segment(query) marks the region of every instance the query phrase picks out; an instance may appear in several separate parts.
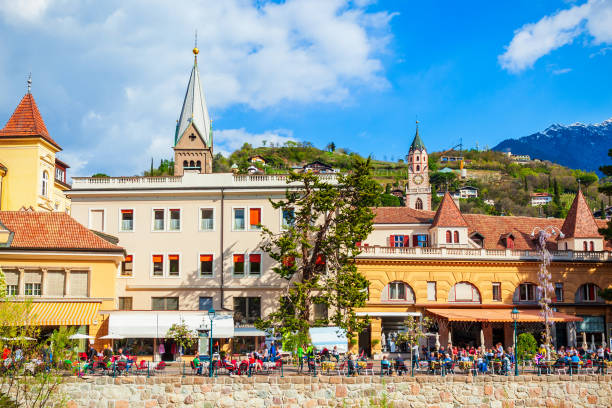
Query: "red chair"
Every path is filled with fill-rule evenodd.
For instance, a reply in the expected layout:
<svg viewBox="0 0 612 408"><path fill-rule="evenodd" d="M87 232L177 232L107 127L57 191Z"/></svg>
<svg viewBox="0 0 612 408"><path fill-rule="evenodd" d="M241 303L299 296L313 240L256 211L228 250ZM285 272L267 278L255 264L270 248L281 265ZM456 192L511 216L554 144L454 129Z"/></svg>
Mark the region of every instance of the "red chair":
<svg viewBox="0 0 612 408"><path fill-rule="evenodd" d="M238 367L237 374L239 375L248 374L249 366L249 365L248 361L242 361Z"/></svg>
<svg viewBox="0 0 612 408"><path fill-rule="evenodd" d="M147 361L143 360L141 360L140 363L140 365L136 366L137 370L137 373L143 373L147 371L148 369L148 365Z"/></svg>
<svg viewBox="0 0 612 408"><path fill-rule="evenodd" d="M156 372L160 372L164 371L166 367L166 363L163 361L161 361L156 365L155 370Z"/></svg>

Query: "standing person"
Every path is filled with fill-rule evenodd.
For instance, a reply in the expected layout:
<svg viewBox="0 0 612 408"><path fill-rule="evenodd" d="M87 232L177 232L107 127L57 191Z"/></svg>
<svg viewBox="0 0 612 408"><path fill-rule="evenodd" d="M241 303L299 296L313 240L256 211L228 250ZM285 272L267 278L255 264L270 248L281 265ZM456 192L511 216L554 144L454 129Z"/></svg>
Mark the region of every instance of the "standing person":
<svg viewBox="0 0 612 408"><path fill-rule="evenodd" d="M304 346L302 345L298 345L297 352L297 357L299 365L298 371L300 374L303 370L303 364L304 350Z"/></svg>
<svg viewBox="0 0 612 408"><path fill-rule="evenodd" d="M333 350L332 351L332 356L336 359L336 363L338 363L340 358L339 353L337 347L338 346L334 346Z"/></svg>
<svg viewBox="0 0 612 408"><path fill-rule="evenodd" d="M314 362L314 349L311 343L307 347L306 351L308 370L309 368L309 372L313 370ZM311 360L312 362L312 367L311 364Z"/></svg>
<svg viewBox="0 0 612 408"><path fill-rule="evenodd" d="M276 360L277 349L276 348L275 341L272 341L270 348L269 354L271 363L272 362L275 362Z"/></svg>
<svg viewBox="0 0 612 408"><path fill-rule="evenodd" d="M412 347L412 355L411 362L413 370L417 365L419 360L419 348L418 344L414 343Z"/></svg>
<svg viewBox="0 0 612 408"><path fill-rule="evenodd" d="M88 360L93 362L95 358L97 355L97 353L93 345L90 345L88 350L87 355Z"/></svg>

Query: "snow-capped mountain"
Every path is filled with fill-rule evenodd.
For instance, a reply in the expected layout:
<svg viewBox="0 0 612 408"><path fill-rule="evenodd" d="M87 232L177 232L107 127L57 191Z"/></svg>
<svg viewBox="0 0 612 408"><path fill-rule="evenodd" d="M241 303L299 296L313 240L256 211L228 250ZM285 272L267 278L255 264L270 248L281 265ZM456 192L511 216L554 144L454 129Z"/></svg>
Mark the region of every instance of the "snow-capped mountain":
<svg viewBox="0 0 612 408"><path fill-rule="evenodd" d="M598 124L590 124L576 123L569 125L554 124L543 131L516 139L506 139L492 149L498 151L510 151L514 154L526 154L538 159L547 160L572 168L593 171L597 171L600 165L610 164L610 159L607 154L612 147L612 118Z"/></svg>

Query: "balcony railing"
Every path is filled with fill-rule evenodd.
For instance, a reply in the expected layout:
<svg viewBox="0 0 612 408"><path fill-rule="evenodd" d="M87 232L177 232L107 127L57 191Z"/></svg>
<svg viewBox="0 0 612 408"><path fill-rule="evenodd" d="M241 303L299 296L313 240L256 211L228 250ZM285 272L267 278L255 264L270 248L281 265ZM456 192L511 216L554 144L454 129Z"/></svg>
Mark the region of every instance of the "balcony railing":
<svg viewBox="0 0 612 408"><path fill-rule="evenodd" d="M540 260L540 256L539 252L531 250L498 250L470 248L444 248L422 247L396 247L374 246L362 246L361 253L357 258L391 258L438 259L442 258L447 259L475 259L490 260L494 259L501 260ZM551 251L552 261L578 261L607 262L612 261L609 251L589 252L591 251Z"/></svg>

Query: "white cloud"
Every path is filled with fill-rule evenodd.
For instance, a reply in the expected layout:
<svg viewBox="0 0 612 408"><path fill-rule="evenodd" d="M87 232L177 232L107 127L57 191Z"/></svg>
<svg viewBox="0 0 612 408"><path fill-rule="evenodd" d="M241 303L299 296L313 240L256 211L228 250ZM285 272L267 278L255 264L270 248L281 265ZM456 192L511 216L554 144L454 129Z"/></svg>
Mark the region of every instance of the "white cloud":
<svg viewBox="0 0 612 408"><path fill-rule="evenodd" d="M560 11L552 15L544 17L536 23L526 24L515 32L513 38L503 54L498 57L500 65L505 69L511 72L516 73L532 67L538 59L563 46L572 43L579 35L588 34L592 40L593 44L603 44L612 42L612 0L590 0L582 5L575 5L568 9Z"/></svg>
<svg viewBox="0 0 612 408"><path fill-rule="evenodd" d="M552 73L555 75L559 75L568 73L572 71L572 69L570 68L563 68L559 69L556 69L552 70Z"/></svg>
<svg viewBox="0 0 612 408"><path fill-rule="evenodd" d="M387 51L392 13L368 11L367 2L354 2L347 0L290 0L280 3L243 0L201 0L196 2L155 0L84 2L73 0L33 0L17 5L11 0L0 0L0 18L17 32L24 33L36 44L36 55L28 58L39 64L26 67L33 70L36 79L33 93L37 96L37 81L49 81L54 88L54 95L44 95L62 103L56 109L65 111L68 118L77 109L82 120L72 123L66 118L65 151L87 156L85 170L133 173L147 167L150 157L170 157L174 133L174 123L179 113L193 57L190 53L194 30L198 29L198 63L206 97L213 119L219 119L225 109L236 106L255 110L282 109L292 104L345 103L356 88L380 89L388 86L379 56ZM7 55L25 52L21 41L8 41ZM0 78L5 77L14 67L0 66ZM123 146L119 153L107 146ZM45 70L44 78L36 73ZM87 117L89 111L96 115Z"/></svg>
<svg viewBox="0 0 612 408"><path fill-rule="evenodd" d="M257 134L250 133L243 128L238 129L229 129L214 131L214 153L221 153L225 156L239 148L245 143L249 143L254 147L258 147L263 145L265 140L267 146L270 146L272 143L276 145L283 145L288 141L296 141L293 137L291 130L282 129L267 131Z"/></svg>

